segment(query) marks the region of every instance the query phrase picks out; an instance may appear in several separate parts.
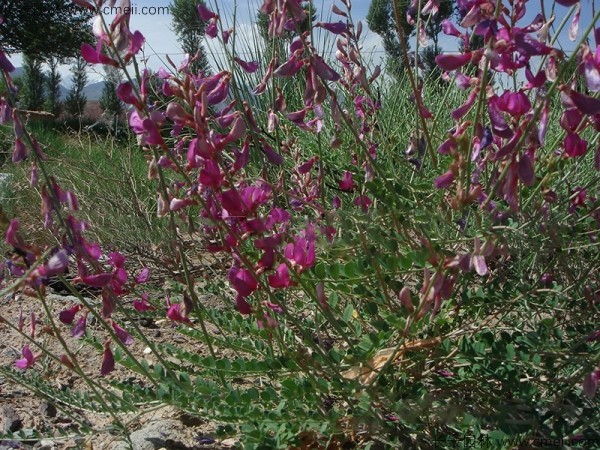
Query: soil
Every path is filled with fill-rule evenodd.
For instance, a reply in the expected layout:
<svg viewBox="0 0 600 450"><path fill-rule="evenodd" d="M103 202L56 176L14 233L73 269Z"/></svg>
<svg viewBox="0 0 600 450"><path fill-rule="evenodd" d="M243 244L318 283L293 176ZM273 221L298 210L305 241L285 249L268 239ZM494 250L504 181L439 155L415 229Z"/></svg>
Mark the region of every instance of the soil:
<svg viewBox="0 0 600 450"><path fill-rule="evenodd" d="M111 433L109 429L113 419L109 415L81 409L77 409L78 417L71 417L66 413L60 398L41 398L20 385L12 383L0 374L0 450L10 448L35 449L117 449L128 448L119 443L120 436ZM138 435L155 431L162 426L167 428L169 435L162 443L160 439L148 439L155 444L137 448L218 449L233 448L234 439L219 441L215 436L216 425L199 417L191 417L168 406L150 412L142 410L138 414L121 417L132 434L138 430ZM35 356L41 351L6 323L2 323L2 317L16 325L22 310L24 326L23 330L30 334L31 313L36 316L35 341L56 355L65 354L60 343L46 323L43 306L39 299L18 294L14 298L10 296L0 297L0 367L13 367L16 360L21 359L23 346L28 343ZM38 359L33 369L52 386L60 390L85 388L84 381L63 365L44 356ZM70 335L71 326L56 321L62 336L74 353L83 371L93 379L99 379L102 355L89 345L85 345ZM146 324L147 337L156 343L175 342L183 349L198 352L198 343L178 332L179 327L166 320ZM61 311L80 302L75 296L49 294L46 299L55 319ZM15 438L2 437L9 425L4 413L11 410L19 417L15 426L23 434L36 437L19 441ZM106 378L121 381L132 380L135 374L118 365ZM136 340L129 348L136 357L145 357L151 365L152 359L142 342ZM88 330L103 341L106 335L101 326L88 316ZM90 426L96 433L81 434L80 426L81 421ZM128 323L121 323L115 314L115 318L125 330ZM93 303L99 300L89 298Z"/></svg>

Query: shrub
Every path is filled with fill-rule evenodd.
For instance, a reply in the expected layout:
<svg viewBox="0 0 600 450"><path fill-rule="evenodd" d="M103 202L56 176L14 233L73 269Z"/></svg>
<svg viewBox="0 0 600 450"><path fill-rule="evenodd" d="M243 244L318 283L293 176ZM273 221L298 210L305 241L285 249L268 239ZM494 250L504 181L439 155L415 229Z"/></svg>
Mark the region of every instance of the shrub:
<svg viewBox="0 0 600 450"><path fill-rule="evenodd" d="M15 113L15 163L29 156L41 177L44 223L61 244L41 249L19 232L19 221L10 223L6 242L19 250L6 266L13 276L3 292L34 291L44 306L47 324L65 349L60 355L23 330L23 358L1 372L11 379L48 396L61 396L38 375L36 347L48 365L64 364L88 384L81 393L70 393L66 406L89 404L112 415L123 431L127 430L120 415L145 404L167 403L223 424L222 433L236 431L245 448L331 447L337 445L453 448L471 438L502 449L539 439L597 439L598 403L594 396L600 374L597 324L599 256L596 243L600 219L597 199L599 154L598 60L586 40L597 22L597 14L578 42L577 51L568 57L544 40L544 18L522 25L526 2L504 7L467 1L460 5L461 25L484 36L484 48L470 50L468 33L445 21L444 32L462 41L463 53L435 57L449 84L447 90L431 89L410 70L395 92L377 87L377 70L363 67L359 44L362 26L351 21L349 1L339 23L312 22L312 32L298 34L285 54L274 54L271 62L245 58L216 11L198 7L209 37L221 40L231 66L205 79L187 70L186 63L161 71L162 90L151 94L148 70L135 79L127 69L144 42L140 32L129 32L128 18L97 35L101 46L82 46L87 62L124 68L127 79L116 88L120 99L132 107L128 121L149 164L148 177L157 183L157 215L167 223L171 239L161 262L174 273L166 293L151 289L147 272L110 246L91 241L79 214L75 193L60 186L45 168L42 153ZM92 379L83 372L44 296L49 277L60 276L70 263L77 265L77 281L101 292L98 306L79 295L83 307L63 311L58 318L102 354L101 375L128 368L144 382L131 384L111 377ZM265 1L261 11L270 17L269 34L291 31L308 16L297 0ZM138 317L170 320L183 335L206 350L202 355L171 342L154 343L137 324ZM337 61L324 60L312 39L318 30L336 35ZM151 350L151 363L129 349L134 338ZM104 335L83 330L86 313L103 325ZM502 90L495 78L511 76L515 88ZM284 89L292 78L303 88L298 97ZM589 93L576 90L571 83L583 77ZM159 95L160 101L147 104L148 95ZM205 294L222 300L208 304ZM577 59L576 72L566 70Z"/></svg>

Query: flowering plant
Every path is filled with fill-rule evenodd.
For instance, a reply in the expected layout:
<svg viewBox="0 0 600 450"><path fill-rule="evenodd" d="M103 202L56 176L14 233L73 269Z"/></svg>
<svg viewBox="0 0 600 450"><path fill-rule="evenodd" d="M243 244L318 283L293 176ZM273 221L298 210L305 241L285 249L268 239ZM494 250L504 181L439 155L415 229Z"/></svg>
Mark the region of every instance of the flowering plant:
<svg viewBox="0 0 600 450"><path fill-rule="evenodd" d="M53 354L21 325L3 319L27 339L15 368L32 373L43 356L85 379L95 402L126 428L118 416L141 402L164 402L238 427L248 449L263 445L285 448L290 444L324 446L333 443L431 445L443 431L443 446L472 433L490 437L571 436L594 433L599 359L596 316L599 296L597 239L600 219L597 191L599 178L600 68L598 13L579 38L579 2L567 2L573 17L569 34L579 41L570 57L555 47L549 35L551 20L541 14L525 24L528 2L458 1L459 24L444 21L443 32L461 41L463 52L437 56L453 108L447 117L444 105L436 106L417 69L408 71L400 104L416 113L397 137L384 124L400 112L376 94L380 70L364 65L360 44L362 24L352 22L350 0L333 10L340 22L314 22L308 32L298 26L310 17L300 0L264 0L260 12L269 17L268 36L293 35L288 48L275 50L270 62L243 58L217 8L199 6L198 15L208 23L207 36L221 43L231 66L214 74L190 72L188 59L154 73L138 69L137 57L145 38L130 29L131 18L123 13L108 26L100 14L93 24L97 46L82 45L82 55L89 63L122 68L126 79L117 87L118 97L130 107L127 120L148 163L148 179L157 181L156 212L168 225L172 239L165 259L178 267L177 295L161 297L151 288L148 267L133 268L126 255L87 238L88 224L77 218L78 198L47 172L44 152L15 109L11 62L0 51L0 66L10 91L0 102L2 123L12 122L15 134L13 162L31 161L31 184L41 190L43 225L56 236L56 247L42 248L26 239L16 218L6 230L6 243L16 251L5 263L4 293L21 291L40 298L55 338L63 344L64 354ZM86 338L102 355L99 374L112 377L121 365L146 380L153 389L86 376L56 320L70 327L71 337ZM99 308L79 294L80 303L53 315L45 299L49 279L61 276L70 265L77 269L74 282L98 290ZM137 315L166 318L183 334L207 347L204 357L170 343L156 344L134 322ZM197 280L182 227L186 226L222 270L214 280ZM317 28L336 38L336 60L325 60L312 37ZM433 0L423 6L415 0L408 9L408 19L420 23L438 10ZM156 359L152 367L130 348L138 338ZM12 379L40 388L36 375L5 369ZM555 413L565 401L575 405L573 420L560 420ZM103 326L103 337L92 337L87 325L90 314ZM208 292L222 299L220 307L208 308L201 297ZM99 12L104 1L78 0L77 5ZM298 98L284 88L290 78L303 86ZM513 89L502 89L493 79L504 76L514 81ZM397 152L391 138L407 142L407 157ZM472 34L483 38L483 48L470 48ZM259 374L259 387L238 382ZM526 406L514 413L512 401ZM157 76L161 90L152 91ZM588 38L594 32L595 50Z"/></svg>

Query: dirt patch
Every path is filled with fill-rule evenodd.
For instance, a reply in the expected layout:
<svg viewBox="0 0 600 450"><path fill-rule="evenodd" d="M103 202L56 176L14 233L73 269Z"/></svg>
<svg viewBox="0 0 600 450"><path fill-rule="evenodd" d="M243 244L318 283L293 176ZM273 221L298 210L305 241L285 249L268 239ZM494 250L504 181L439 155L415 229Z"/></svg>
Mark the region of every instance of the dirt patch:
<svg viewBox="0 0 600 450"><path fill-rule="evenodd" d="M14 438L2 437L2 415L0 415L0 448L95 449L124 449L128 447L121 441L122 437L114 432L114 417L83 407L73 407L66 402L69 392L90 390L83 379L48 356L39 356L34 368L22 373L32 379L39 377L57 393L55 398L36 394L0 375L0 407L15 412L18 422L16 429L29 438L20 441ZM173 408L147 404L134 413L122 414L118 417L126 424L135 449L185 449L232 448L233 440L220 441L215 437L216 424L198 417L188 415ZM45 318L44 306L39 299L20 295L0 298L0 316L12 324L17 324L22 316L23 331L31 334L31 318L35 316L35 341L58 357L66 353ZM64 325L57 320L59 312L77 305L80 301L74 296L51 294L45 298L62 336L85 374L94 380L100 380L100 369L102 362L102 352L71 336L71 325ZM205 351L194 341L180 332L178 326L167 320L137 322L152 343L174 343L183 350L205 355ZM42 354L38 348L6 323L0 322L0 367L12 367L21 358L24 345L28 344L34 355ZM138 375L118 365L105 379L123 382L141 382ZM148 348L139 338L129 348L136 357L146 359L151 367L155 362ZM108 335L92 316L88 314L87 331L102 342ZM131 329L131 324L115 314L114 319L126 330ZM99 299L87 298L89 302L98 305ZM209 304L216 300L206 299Z"/></svg>

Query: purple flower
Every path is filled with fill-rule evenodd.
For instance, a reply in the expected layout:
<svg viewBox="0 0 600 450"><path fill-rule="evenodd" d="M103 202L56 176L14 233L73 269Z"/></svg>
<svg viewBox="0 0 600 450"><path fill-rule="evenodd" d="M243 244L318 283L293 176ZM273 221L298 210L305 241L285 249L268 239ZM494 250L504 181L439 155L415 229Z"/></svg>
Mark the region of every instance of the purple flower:
<svg viewBox="0 0 600 450"><path fill-rule="evenodd" d="M285 263L281 263L277 268L274 274L268 276L268 281L270 286L274 288L285 288L289 287L292 283L290 279L290 274L289 274L287 265Z"/></svg>
<svg viewBox="0 0 600 450"><path fill-rule="evenodd" d="M507 113L518 118L531 110L531 104L526 94L520 91L518 92L505 91L496 101L496 105L499 110Z"/></svg>
<svg viewBox="0 0 600 450"><path fill-rule="evenodd" d="M445 70L450 71L455 70L463 66L468 63L471 59L472 54L469 51L468 53L455 55L449 54L443 54L436 56L435 60L438 66Z"/></svg>
<svg viewBox="0 0 600 450"><path fill-rule="evenodd" d="M565 154L569 157L579 157L584 155L587 151L587 141L580 138L577 134L569 132L566 137L564 143Z"/></svg>
<svg viewBox="0 0 600 450"><path fill-rule="evenodd" d="M85 335L86 331L87 323L87 313L80 317L80 318L75 325L71 330L71 335L76 338L81 338Z"/></svg>
<svg viewBox="0 0 600 450"><path fill-rule="evenodd" d="M15 70L15 68L2 50L0 50L0 69L6 72L11 72Z"/></svg>
<svg viewBox="0 0 600 450"><path fill-rule="evenodd" d="M176 303L174 304L170 304L167 313L167 317L171 320L177 322L183 322L188 323L190 322L189 318L185 317L182 312L181 303Z"/></svg>
<svg viewBox="0 0 600 450"><path fill-rule="evenodd" d="M245 72L250 73L254 73L258 69L259 65L257 61L252 61L248 62L244 61L237 57L234 58L235 61Z"/></svg>
<svg viewBox="0 0 600 450"><path fill-rule="evenodd" d="M586 396L590 399L594 397L597 390L599 379L600 381L600 370L595 370L585 377L582 384L583 391Z"/></svg>
<svg viewBox="0 0 600 450"><path fill-rule="evenodd" d="M154 307L148 304L148 294L146 293L142 293L141 296L141 300L137 300L137 299L133 301L133 306L136 311L141 312L155 309Z"/></svg>
<svg viewBox="0 0 600 450"><path fill-rule="evenodd" d="M254 276L249 270L245 269L241 269L235 266L233 266L228 272L228 278L231 284L236 291L243 297L247 297L251 295L258 287L258 282Z"/></svg>
<svg viewBox="0 0 600 450"><path fill-rule="evenodd" d="M353 179L352 173L346 170L343 176L341 181L340 179L339 185L340 189L344 191L351 191L354 189L355 185Z"/></svg>
<svg viewBox="0 0 600 450"><path fill-rule="evenodd" d="M363 212L367 212L372 203L372 201L369 197L365 195L361 195L356 198L354 202L354 205L358 207L359 206L362 208Z"/></svg>
<svg viewBox="0 0 600 450"><path fill-rule="evenodd" d="M209 21L218 17L217 14L212 11L205 6L204 2L200 2L198 5L198 11L200 18L204 21Z"/></svg>
<svg viewBox="0 0 600 450"><path fill-rule="evenodd" d="M451 186L455 178L455 174L450 170L438 177L436 179L434 182L434 186L439 189L446 189Z"/></svg>
<svg viewBox="0 0 600 450"><path fill-rule="evenodd" d="M112 321L112 326L113 328L115 333L121 342L125 345L131 345L134 341L132 336L115 322L116 321Z"/></svg>
<svg viewBox="0 0 600 450"><path fill-rule="evenodd" d="M336 22L338 23L328 23L318 22L314 25L320 27L321 27L334 34L338 34L339 35L345 33L347 30L347 26L344 22L340 21Z"/></svg>
<svg viewBox="0 0 600 450"><path fill-rule="evenodd" d="M104 348L102 362L100 372L101 375L104 376L113 371L115 367L115 362L113 354L110 348L110 341L108 340L104 343Z"/></svg>
<svg viewBox="0 0 600 450"><path fill-rule="evenodd" d="M238 310L241 314L246 315L251 314L252 310L251 306L250 305L245 299L245 298L240 295L236 295L236 305Z"/></svg>
<svg viewBox="0 0 600 450"><path fill-rule="evenodd" d="M113 275L112 273L103 273L99 274L81 277L81 281L89 286L98 288L103 287L109 284L112 279Z"/></svg>
<svg viewBox="0 0 600 450"><path fill-rule="evenodd" d="M102 53L102 41L99 41L95 49L89 44L83 44L81 47L81 55L85 61L91 64L96 64L109 65L115 67L119 67L119 62L107 56Z"/></svg>
<svg viewBox="0 0 600 450"><path fill-rule="evenodd" d="M78 304L68 309L64 310L59 313L59 320L64 324L68 324L70 325L73 321L76 314L82 309L82 305Z"/></svg>
<svg viewBox="0 0 600 450"><path fill-rule="evenodd" d="M148 281L150 272L149 268L143 268L139 275L137 276L135 280L136 284L142 284Z"/></svg>
<svg viewBox="0 0 600 450"><path fill-rule="evenodd" d="M28 345L25 345L22 350L22 354L23 358L16 361L15 364L16 368L21 370L25 370L29 368L33 367L36 361L39 356L34 356L30 349Z"/></svg>

